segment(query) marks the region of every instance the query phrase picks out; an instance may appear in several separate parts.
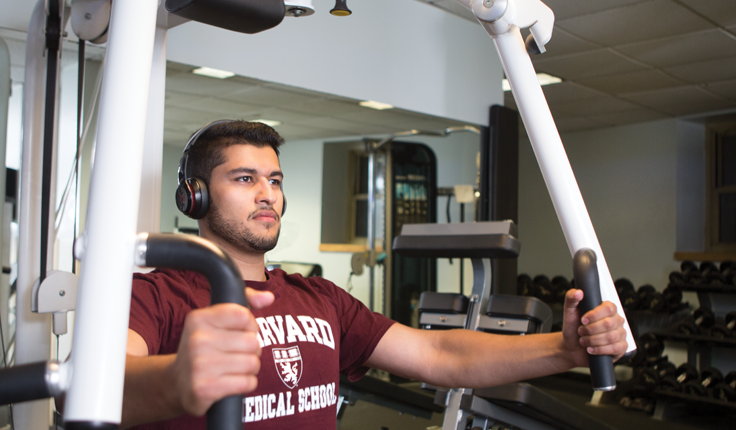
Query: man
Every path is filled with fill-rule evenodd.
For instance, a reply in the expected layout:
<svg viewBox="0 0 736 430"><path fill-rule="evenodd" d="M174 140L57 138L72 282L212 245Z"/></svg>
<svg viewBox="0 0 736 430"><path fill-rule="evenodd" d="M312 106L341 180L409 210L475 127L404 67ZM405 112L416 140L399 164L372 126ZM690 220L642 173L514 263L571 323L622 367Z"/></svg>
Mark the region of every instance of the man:
<svg viewBox="0 0 736 430"><path fill-rule="evenodd" d="M581 290L569 290L564 304L564 332L525 336L501 336L461 330L443 331L423 331L404 326L372 312L340 288L322 278L305 278L278 270L266 273L263 254L276 246L284 202L278 150L283 140L268 125L235 121L208 126L185 152L183 167L185 177L195 177L207 184L209 207L199 223L200 235L224 248L235 261L245 282L251 310L228 303L209 307L209 286L202 276L190 272L163 270L136 276L133 289L123 409L123 426L162 421L139 428L174 429L203 429L206 423L202 416L214 402L229 395L245 394L242 420L251 428L265 429L288 428L321 429L335 428L335 407L340 373L357 380L371 367L445 387L485 387L562 372L576 366L587 366L586 348L590 353L621 357L626 349L623 321L610 301L581 316L576 309L583 295Z"/></svg>

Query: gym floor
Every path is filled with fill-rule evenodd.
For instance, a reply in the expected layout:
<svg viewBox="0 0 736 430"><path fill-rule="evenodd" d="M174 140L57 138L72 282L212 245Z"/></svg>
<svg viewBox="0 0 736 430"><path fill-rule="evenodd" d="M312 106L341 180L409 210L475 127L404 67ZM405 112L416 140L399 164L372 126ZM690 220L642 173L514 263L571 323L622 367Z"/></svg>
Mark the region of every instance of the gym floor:
<svg viewBox="0 0 736 430"><path fill-rule="evenodd" d="M577 409L617 429L624 430L643 429L652 430L733 430L736 426L736 415L726 413L722 410L704 409L685 404L676 404L666 408L665 419L659 420L644 412L624 409L618 402L626 385L620 385L619 389L604 396L601 406L592 406L588 404L593 393L589 381L563 376L552 376L533 380L529 382ZM441 430L443 415L435 413L430 420L406 415L400 415L394 410L365 402L358 401L354 406L347 406L339 430ZM406 388L419 389L419 383L405 384Z"/></svg>

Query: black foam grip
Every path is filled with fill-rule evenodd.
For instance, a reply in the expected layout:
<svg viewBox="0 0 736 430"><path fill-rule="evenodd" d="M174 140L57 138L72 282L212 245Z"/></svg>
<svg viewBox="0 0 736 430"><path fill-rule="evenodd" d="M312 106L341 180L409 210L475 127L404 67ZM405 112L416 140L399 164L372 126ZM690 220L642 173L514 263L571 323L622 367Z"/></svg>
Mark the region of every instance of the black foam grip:
<svg viewBox="0 0 736 430"><path fill-rule="evenodd" d="M247 307L248 305L243 282L239 270L231 258L218 246L202 238L189 235L161 234L149 234L147 242L146 259L146 265L150 267L165 267L177 269L191 270L202 274L208 279L211 289L211 304L228 303L236 303ZM225 398L215 403L207 413L208 430L242 430L243 426L242 421L243 396L238 395Z"/></svg>
<svg viewBox="0 0 736 430"><path fill-rule="evenodd" d="M591 249L583 248L575 253L573 261L573 270L575 282L575 286L583 291L584 297L579 306L581 316L601 304L602 302L599 276L597 268L597 260L595 252ZM602 355L594 355L588 354L589 365L591 374L593 389L598 391L601 390L609 391L615 388L616 384L615 376L613 366L612 356Z"/></svg>
<svg viewBox="0 0 736 430"><path fill-rule="evenodd" d="M12 403L17 403L51 397L45 378L47 366L47 362L38 362L34 363L13 366L8 368L0 369L0 405L6 405Z"/></svg>

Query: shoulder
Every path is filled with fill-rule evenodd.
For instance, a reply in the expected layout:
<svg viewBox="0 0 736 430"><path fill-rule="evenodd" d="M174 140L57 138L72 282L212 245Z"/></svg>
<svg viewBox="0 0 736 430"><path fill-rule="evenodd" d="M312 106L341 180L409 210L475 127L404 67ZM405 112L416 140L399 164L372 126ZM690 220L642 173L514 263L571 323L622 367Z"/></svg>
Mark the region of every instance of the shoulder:
<svg viewBox="0 0 736 430"><path fill-rule="evenodd" d="M306 278L300 274L288 274L280 269L273 269L269 274L269 276L273 276L276 282L281 282L291 287L299 287L312 290L316 292L321 292L325 294L339 294L340 291L344 292L344 290L332 282L324 278L315 276Z"/></svg>
<svg viewBox="0 0 736 430"><path fill-rule="evenodd" d="M204 278L195 272L171 269L157 269L148 273L133 273L133 288L149 286L158 289L175 289L184 287L191 288L199 287L203 282Z"/></svg>

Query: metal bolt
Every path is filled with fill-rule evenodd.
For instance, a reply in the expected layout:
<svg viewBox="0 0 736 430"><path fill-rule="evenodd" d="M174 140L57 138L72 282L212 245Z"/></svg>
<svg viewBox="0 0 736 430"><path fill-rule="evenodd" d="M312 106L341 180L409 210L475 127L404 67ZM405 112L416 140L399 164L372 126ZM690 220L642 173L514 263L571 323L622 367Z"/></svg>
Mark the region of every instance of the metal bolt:
<svg viewBox="0 0 736 430"><path fill-rule="evenodd" d="M483 0L483 3L484 7L489 8L494 5L494 0Z"/></svg>
<svg viewBox="0 0 736 430"><path fill-rule="evenodd" d="M288 10L291 16L295 17L299 17L303 15L306 11L304 8L296 7L294 7Z"/></svg>
<svg viewBox="0 0 736 430"><path fill-rule="evenodd" d="M66 293L65 290L61 290L60 289L59 294L61 297L65 296Z"/></svg>
<svg viewBox="0 0 736 430"><path fill-rule="evenodd" d="M439 318L441 322L446 322L447 320L447 316L443 315L439 317Z"/></svg>
<svg viewBox="0 0 736 430"><path fill-rule="evenodd" d="M505 327L506 323L506 321L505 320L502 320L498 321L498 326L503 327Z"/></svg>
<svg viewBox="0 0 736 430"><path fill-rule="evenodd" d="M88 20L90 20L92 17L91 13L85 13L84 18Z"/></svg>

